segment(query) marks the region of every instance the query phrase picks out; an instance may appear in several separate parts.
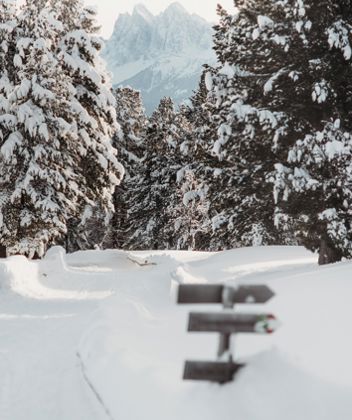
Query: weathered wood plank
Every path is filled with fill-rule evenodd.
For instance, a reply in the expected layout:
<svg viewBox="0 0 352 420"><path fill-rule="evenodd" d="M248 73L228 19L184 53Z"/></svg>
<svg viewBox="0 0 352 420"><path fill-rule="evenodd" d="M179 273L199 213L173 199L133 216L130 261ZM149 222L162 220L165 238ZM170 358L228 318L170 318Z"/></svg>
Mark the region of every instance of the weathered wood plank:
<svg viewBox="0 0 352 420"><path fill-rule="evenodd" d="M233 380L234 376L244 365L234 363L230 362L204 362L186 361L183 379L185 380L206 381L214 382L218 383L223 384L227 383Z"/></svg>
<svg viewBox="0 0 352 420"><path fill-rule="evenodd" d="M219 303L223 303L223 296L225 285L200 285L188 284L186 285L180 285L178 292L178 303L185 304L196 304ZM272 290L267 285L249 285L247 286L239 286L238 288L226 287L230 292L231 298L234 304L239 303L252 303L250 304L259 303L265 303L275 296Z"/></svg>
<svg viewBox="0 0 352 420"><path fill-rule="evenodd" d="M235 289L234 298L234 303L261 304L267 302L275 296L275 294L268 286L264 285L251 285L245 286L241 285L238 289Z"/></svg>
<svg viewBox="0 0 352 420"><path fill-rule="evenodd" d="M269 334L275 332L277 325L277 320L272 314L247 314L225 313L191 313L189 319L188 331L193 332L218 332L222 334L247 333L254 333Z"/></svg>
<svg viewBox="0 0 352 420"><path fill-rule="evenodd" d="M231 343L231 334L220 334L219 343L218 353L218 357L221 358L224 354L229 352L230 351Z"/></svg>
<svg viewBox="0 0 352 420"><path fill-rule="evenodd" d="M186 304L209 303L222 303L222 295L224 287L223 285L200 285L188 284L186 285L180 285L178 291L178 303Z"/></svg>

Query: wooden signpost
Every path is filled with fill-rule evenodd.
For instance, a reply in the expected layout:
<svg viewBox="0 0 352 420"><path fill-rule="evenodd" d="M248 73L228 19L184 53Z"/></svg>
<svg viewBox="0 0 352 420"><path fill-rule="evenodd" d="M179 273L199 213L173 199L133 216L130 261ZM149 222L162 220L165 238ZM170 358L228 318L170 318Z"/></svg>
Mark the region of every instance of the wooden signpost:
<svg viewBox="0 0 352 420"><path fill-rule="evenodd" d="M215 332L220 334L220 340L218 354L219 362L186 361L184 375L184 380L204 380L223 384L232 381L235 375L244 365L233 362L230 345L232 334L243 333L269 334L274 333L278 323L275 316L271 314L255 314L249 313L243 314L227 311L233 308L235 304L263 304L275 296L271 289L264 285L245 286L233 287L222 285L179 285L178 304L202 304L221 303L226 312L218 313L191 313L189 319L188 332Z"/></svg>
<svg viewBox="0 0 352 420"><path fill-rule="evenodd" d="M221 285L200 285L187 285L180 285L178 293L178 303L183 304L189 304L224 303L224 297L232 309L234 304L251 303L265 303L275 296L269 287L265 285L256 285L240 286L237 288Z"/></svg>

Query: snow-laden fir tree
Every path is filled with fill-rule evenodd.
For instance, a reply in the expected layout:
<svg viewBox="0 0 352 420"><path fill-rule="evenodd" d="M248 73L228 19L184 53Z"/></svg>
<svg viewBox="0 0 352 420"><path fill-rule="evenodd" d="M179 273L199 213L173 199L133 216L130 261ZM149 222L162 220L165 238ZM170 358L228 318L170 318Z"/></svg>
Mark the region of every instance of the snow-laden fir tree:
<svg viewBox="0 0 352 420"><path fill-rule="evenodd" d="M177 175L179 202L175 208L175 230L177 234L177 249L211 250L211 221L209 217L210 203L208 193L210 180L207 176L209 172L212 177L212 168L217 162L210 152L209 141L216 133L215 124L211 121L212 105L208 99L208 93L206 85L206 75L215 71L208 66L204 66L204 70L201 76L198 88L190 99L180 108L180 112L186 119L188 123L182 125L187 127L180 149L182 156L182 166Z"/></svg>
<svg viewBox="0 0 352 420"><path fill-rule="evenodd" d="M96 12L90 8L84 8L81 0L51 0L51 6L54 12L63 23L63 29L60 36L57 53L64 72L72 81L73 86L71 110L75 116L76 128L78 132L80 148L80 158L77 164L77 170L84 181L82 188L86 199L81 208L81 217L71 220L67 246L71 250L77 248L89 248L100 245L104 240L108 225L114 211L113 198L115 187L119 184L124 172L123 167L117 162L116 151L112 145L112 139L118 127L116 122L115 101L112 91L110 78L100 57L102 43L97 35Z"/></svg>
<svg viewBox="0 0 352 420"><path fill-rule="evenodd" d="M312 0L261 1L237 0L235 15L229 15L220 8L221 21L216 31L215 46L221 66L216 77L208 77L207 84L211 95L216 101L218 124L218 136L213 146L213 153L228 166L225 186L224 203L230 198L231 212L226 204L219 221L221 227L232 223L234 236L243 244L250 243L256 238L262 243L279 243L294 234L307 248L320 251L320 263L335 261L344 256L350 256L350 187L349 141L351 126L351 5L350 1ZM275 182L275 197L277 204L275 223L283 234L277 235L272 219L273 203L269 182ZM230 192L226 186L231 185Z"/></svg>
<svg viewBox="0 0 352 420"><path fill-rule="evenodd" d="M216 73L217 70L205 64L201 75L199 84L197 89L188 101L185 102L180 108L180 112L187 120L192 127L192 135L188 142L183 144L183 148L187 148L190 163L204 163L209 159L214 160L211 151L211 142L216 136L217 131L216 112L215 104L208 92L209 81Z"/></svg>
<svg viewBox="0 0 352 420"><path fill-rule="evenodd" d="M16 75L11 93L8 98L8 112L11 116L11 125L1 145L1 165L0 188L2 196L8 197L1 202L1 243L7 247L9 254L19 253L31 256L42 256L47 245L53 243L66 233L68 219L77 213L77 204L81 197L77 175L74 169L77 161L77 137L72 118L66 112L69 99L70 81L61 71L59 63L54 53L57 36L61 26L45 6L45 1L27 0L23 6L16 27L16 42L14 50L14 71Z"/></svg>
<svg viewBox="0 0 352 420"><path fill-rule="evenodd" d="M278 127L282 133L275 139L277 151L275 194L277 205L276 222L280 228L293 231L299 240L309 249L320 251L320 264L337 261L344 257L352 257L351 205L352 189L351 139L352 121L352 60L352 2L344 0L293 0L282 2L242 2L237 19L236 31L241 37L250 30L253 41L249 40L244 46L252 53L256 65L253 69L263 93L259 100L251 99L250 104L267 107L273 112L282 112L284 116ZM239 64L247 65L245 59Z"/></svg>
<svg viewBox="0 0 352 420"><path fill-rule="evenodd" d="M339 261L343 257L351 258L352 252L351 213L352 199L351 183L352 179L352 131L341 128L341 121L337 118L334 122L328 123L320 129L316 129L305 135L291 147L287 161L283 164L276 164L276 188L278 204L277 217L278 224L286 228L293 228L298 238L308 249L320 251L319 263L324 264Z"/></svg>
<svg viewBox="0 0 352 420"><path fill-rule="evenodd" d="M208 218L209 206L209 202L207 198L208 189L206 184L202 183L199 176L199 169L196 165L189 162L190 155L183 156L181 169L177 172L177 181L176 190L178 199L170 210L172 210L174 235L175 239L172 243L173 248L180 250L209 250L209 230L210 222Z"/></svg>
<svg viewBox="0 0 352 420"><path fill-rule="evenodd" d="M80 23L80 16L82 12L84 6L81 0L49 0L49 6L54 14L57 20L63 23L62 33L61 36L75 30L79 30L81 28Z"/></svg>
<svg viewBox="0 0 352 420"><path fill-rule="evenodd" d="M134 206L134 185L139 182L141 167L141 161L145 153L144 144L144 138L146 133L147 123L147 119L143 105L140 92L128 87L122 87L115 90L117 121L120 127L116 133L113 140L113 146L118 150L118 158L125 169L125 176L120 186L116 188L114 195L115 212L111 220L109 227L109 235L103 246L113 248L123 248L126 240L126 233L129 229L129 225L128 210Z"/></svg>
<svg viewBox="0 0 352 420"><path fill-rule="evenodd" d="M202 107L206 102L208 93L205 80L208 73L212 71L212 67L205 65L204 66L197 89L193 93L193 95L180 106L180 111L188 120L191 123L196 127L201 127L203 126L198 119L202 117ZM208 119L204 119L204 123L208 122Z"/></svg>
<svg viewBox="0 0 352 420"><path fill-rule="evenodd" d="M11 90L11 80L14 80L14 72L13 74L14 66L13 62L15 43L15 30L17 22L17 15L16 0L0 0L0 76L1 86L0 84L1 104L1 113L8 111L7 99Z"/></svg>
<svg viewBox="0 0 352 420"><path fill-rule="evenodd" d="M178 112L175 115L174 124L177 142L176 147L172 152L169 158L169 167L172 168L171 176L169 204L166 208L165 219L168 223L164 223L163 230L163 234L165 238L169 238L169 245L170 249L185 250L199 249L198 240L205 230L208 206L205 193L206 191L201 183L199 183L194 168L193 158L195 151L193 138L194 132L194 127L182 113ZM175 180L173 177L173 170L177 170Z"/></svg>
<svg viewBox="0 0 352 420"><path fill-rule="evenodd" d="M167 249L176 247L177 235L174 231L175 208L179 201L177 182L177 173L182 167L182 159L180 147L184 140L184 128L182 123L187 121L175 111L173 101L169 98L163 98L157 109L150 118L144 142L145 153L141 161L140 176L135 177L131 186L133 193L131 201L132 205L128 211L129 227L127 234L126 247L140 249Z"/></svg>
<svg viewBox="0 0 352 420"><path fill-rule="evenodd" d="M147 123L147 119L143 105L141 93L129 87L119 87L114 92L116 103L116 118L119 125L119 129L116 133L113 140L113 145L118 151L119 160L123 165L125 169L125 176L124 180L131 178L135 175L135 166L139 163L143 153L142 145L145 134Z"/></svg>
<svg viewBox="0 0 352 420"><path fill-rule="evenodd" d="M0 0L0 88L0 148L14 129L16 122L15 116L10 114L10 109L9 96L13 90L15 73L13 61L15 45L15 28L17 23L16 8L16 0ZM9 201L9 196L5 190L0 191L0 227L1 225L2 205ZM6 246L0 242L0 257L6 257ZM2 173L3 162L0 153L0 173Z"/></svg>
<svg viewBox="0 0 352 420"><path fill-rule="evenodd" d="M200 175L208 186L209 216L211 227L209 233L210 249L221 249L242 246L263 245L285 243L286 238L278 232L274 225L274 205L272 187L267 181L269 174L273 172L278 147L285 130L286 122L283 110L266 99L263 85L276 69L271 69L270 52L269 44L262 48L254 30L258 27L257 18L257 10L275 6L277 2L267 1L238 1L235 15L230 15L219 6L220 23L215 27L214 46L220 64L216 70L209 71L205 76L205 83L208 90L208 98L203 108L209 109L207 126L208 130L207 142L203 142L204 153L200 160ZM266 20L259 18L260 26L266 25ZM279 45L272 42L272 49L279 49ZM209 159L209 152L215 159Z"/></svg>

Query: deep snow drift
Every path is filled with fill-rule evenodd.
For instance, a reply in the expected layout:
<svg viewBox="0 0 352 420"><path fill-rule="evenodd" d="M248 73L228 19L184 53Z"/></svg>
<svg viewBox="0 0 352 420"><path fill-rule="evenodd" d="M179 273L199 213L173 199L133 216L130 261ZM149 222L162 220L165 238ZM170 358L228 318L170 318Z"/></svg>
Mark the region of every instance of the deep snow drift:
<svg viewBox="0 0 352 420"><path fill-rule="evenodd" d="M214 254L178 252L150 252L90 251L67 255L59 248L52 248L42 262L30 262L21 257L12 257L0 263L0 420L213 420L332 420L350 420L352 416L352 375L350 326L352 317L352 264L347 262L320 268L316 264L317 257L300 248L269 247L237 250ZM175 302L177 284L183 282L226 282L230 284L268 284L278 294L269 304L238 306L241 311L268 311L278 315L282 324L280 330L273 336L239 335L233 344L236 359L247 364L234 383L225 386L181 381L185 359L215 360L218 338L216 334L190 334L185 331L190 310L217 310L221 307L178 306Z"/></svg>

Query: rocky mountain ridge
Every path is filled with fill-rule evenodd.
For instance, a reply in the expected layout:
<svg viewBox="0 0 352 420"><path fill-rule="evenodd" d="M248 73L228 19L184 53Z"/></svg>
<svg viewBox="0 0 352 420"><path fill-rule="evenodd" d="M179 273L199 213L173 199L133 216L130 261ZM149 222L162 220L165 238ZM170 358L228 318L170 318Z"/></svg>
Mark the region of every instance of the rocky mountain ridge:
<svg viewBox="0 0 352 420"><path fill-rule="evenodd" d="M115 86L130 86L141 91L147 112L151 113L163 96L171 96L176 103L180 103L191 95L193 90L197 87L203 64L214 64L216 60L212 47L212 25L197 15L188 13L186 9L178 3L173 3L164 11L155 17L143 4L135 5L132 14L126 13L120 15L115 24L113 35L106 43L103 55L113 76L113 82Z"/></svg>

